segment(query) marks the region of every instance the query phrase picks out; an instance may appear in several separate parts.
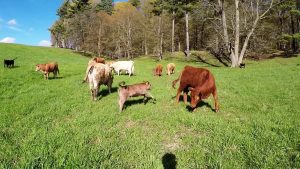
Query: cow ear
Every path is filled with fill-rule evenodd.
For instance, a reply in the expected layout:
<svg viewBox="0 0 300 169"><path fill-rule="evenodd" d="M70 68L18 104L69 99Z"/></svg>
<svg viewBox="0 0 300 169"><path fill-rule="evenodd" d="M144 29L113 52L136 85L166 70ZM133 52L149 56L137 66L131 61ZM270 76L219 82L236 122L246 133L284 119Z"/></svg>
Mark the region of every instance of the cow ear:
<svg viewBox="0 0 300 169"><path fill-rule="evenodd" d="M194 91L196 89L192 87L188 87L189 92L190 91Z"/></svg>

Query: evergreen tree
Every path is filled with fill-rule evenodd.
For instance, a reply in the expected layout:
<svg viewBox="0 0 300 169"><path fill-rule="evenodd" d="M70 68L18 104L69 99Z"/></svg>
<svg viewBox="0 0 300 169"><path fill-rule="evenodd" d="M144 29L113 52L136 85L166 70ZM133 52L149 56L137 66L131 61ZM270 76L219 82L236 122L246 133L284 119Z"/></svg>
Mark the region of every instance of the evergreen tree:
<svg viewBox="0 0 300 169"><path fill-rule="evenodd" d="M101 2L97 5L95 9L97 10L95 11L104 11L108 14L111 15L113 11L113 0L101 0Z"/></svg>

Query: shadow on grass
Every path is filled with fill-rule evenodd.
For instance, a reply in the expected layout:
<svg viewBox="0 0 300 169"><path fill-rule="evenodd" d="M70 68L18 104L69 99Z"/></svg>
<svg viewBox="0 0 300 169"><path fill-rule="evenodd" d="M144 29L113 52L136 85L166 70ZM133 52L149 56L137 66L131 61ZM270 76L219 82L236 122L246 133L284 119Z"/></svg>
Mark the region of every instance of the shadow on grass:
<svg viewBox="0 0 300 169"><path fill-rule="evenodd" d="M207 102L201 101L201 102L197 104L196 108L193 108L189 105L186 106L186 107L189 112L193 112L194 109L203 107L204 106L208 107L209 108L213 111L215 112L215 108L214 110L213 107L209 104Z"/></svg>
<svg viewBox="0 0 300 169"><path fill-rule="evenodd" d="M100 90L100 91L97 96L101 96L101 98L107 96L109 93L107 86L106 87L105 85L106 89ZM117 92L118 87L117 89L117 87L112 87L111 89L111 93Z"/></svg>
<svg viewBox="0 0 300 169"><path fill-rule="evenodd" d="M149 98L148 97L145 101L144 98L140 98L142 99L128 100L124 103L123 110L125 110L127 106L135 105L136 104L140 104L144 103L145 106L149 101L150 99L152 103L155 104L156 104L156 99Z"/></svg>
<svg viewBox="0 0 300 169"><path fill-rule="evenodd" d="M55 77L55 79L52 75L52 77L48 77L48 81L49 80L62 79L64 78L62 77Z"/></svg>
<svg viewBox="0 0 300 169"><path fill-rule="evenodd" d="M10 67L12 66L6 67L6 66L3 68L8 69L15 69L21 67L19 66L14 66Z"/></svg>
<svg viewBox="0 0 300 169"><path fill-rule="evenodd" d="M177 164L176 157L174 154L170 153L166 153L162 158L162 162L164 169L176 169Z"/></svg>

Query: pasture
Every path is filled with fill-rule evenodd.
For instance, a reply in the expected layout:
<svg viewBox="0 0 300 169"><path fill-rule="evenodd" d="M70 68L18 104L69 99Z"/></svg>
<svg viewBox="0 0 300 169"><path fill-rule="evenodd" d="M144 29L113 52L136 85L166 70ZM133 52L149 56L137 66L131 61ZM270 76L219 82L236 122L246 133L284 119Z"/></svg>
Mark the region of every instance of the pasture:
<svg viewBox="0 0 300 169"><path fill-rule="evenodd" d="M175 164L177 168L300 168L300 57L278 58L258 62L248 61L245 69L234 69L223 67L212 67L202 63L194 62L186 62L170 58L159 62L164 66L163 77L152 76L152 70L157 63L153 58L143 57L135 59L135 75L131 77L124 75L114 77L112 94L108 94L107 87L102 85L99 92L104 96L96 101L92 101L89 90L88 84L81 83L84 76L87 63L89 58L78 55L69 50L6 44L0 44L0 59L19 57L15 61L15 68L0 68L0 168L160 168ZM208 68L215 76L220 105L220 112L216 113L212 110L213 104L212 97L202 102L195 112L189 112L182 101L177 106L175 102L176 89L171 88L171 82L177 78L184 65L190 65ZM119 82L124 81L128 84L141 82L147 79L152 85L151 94L158 100L155 102L149 101L145 106L142 102L142 98L133 98L125 103L126 107L123 112L119 113L117 88ZM58 61L60 72L57 79L44 80L42 72L35 72L35 64L49 62ZM166 64L173 61L176 65L175 74L170 77L166 76Z"/></svg>

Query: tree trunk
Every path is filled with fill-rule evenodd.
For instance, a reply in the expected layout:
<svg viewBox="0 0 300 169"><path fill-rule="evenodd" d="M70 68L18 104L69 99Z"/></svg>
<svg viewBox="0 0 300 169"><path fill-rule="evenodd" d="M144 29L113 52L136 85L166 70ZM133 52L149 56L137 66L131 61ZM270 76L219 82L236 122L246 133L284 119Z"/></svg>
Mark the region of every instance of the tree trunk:
<svg viewBox="0 0 300 169"><path fill-rule="evenodd" d="M163 38L161 29L162 23L162 17L160 14L159 19L159 26L158 30L159 40L159 57L158 55L160 61L161 59L162 61L162 50Z"/></svg>
<svg viewBox="0 0 300 169"><path fill-rule="evenodd" d="M190 58L189 57L190 53L189 44L189 30L188 23L189 25L188 20L188 11L185 11L185 15L186 29L186 57Z"/></svg>
<svg viewBox="0 0 300 169"><path fill-rule="evenodd" d="M175 50L174 43L175 26L175 11L173 11L172 16L172 38L171 36L172 39L170 40L172 41L171 44L172 42L171 46L172 44L171 49L172 54Z"/></svg>
<svg viewBox="0 0 300 169"><path fill-rule="evenodd" d="M296 43L296 39L294 38L295 30L294 18L292 12L291 15L291 24L292 38L293 36L292 41L292 50L294 54L297 50Z"/></svg>
<svg viewBox="0 0 300 169"><path fill-rule="evenodd" d="M239 0L235 0L235 13L236 11L235 20L235 36L234 53L234 60L232 60L231 68L232 67L238 67L239 65L238 61L239 59L238 60L239 55L239 51L240 35L240 27L239 23L240 25L239 14Z"/></svg>
<svg viewBox="0 0 300 169"><path fill-rule="evenodd" d="M98 49L98 56L102 55L101 54L101 31L102 33L101 25L98 30L98 41L97 45Z"/></svg>

